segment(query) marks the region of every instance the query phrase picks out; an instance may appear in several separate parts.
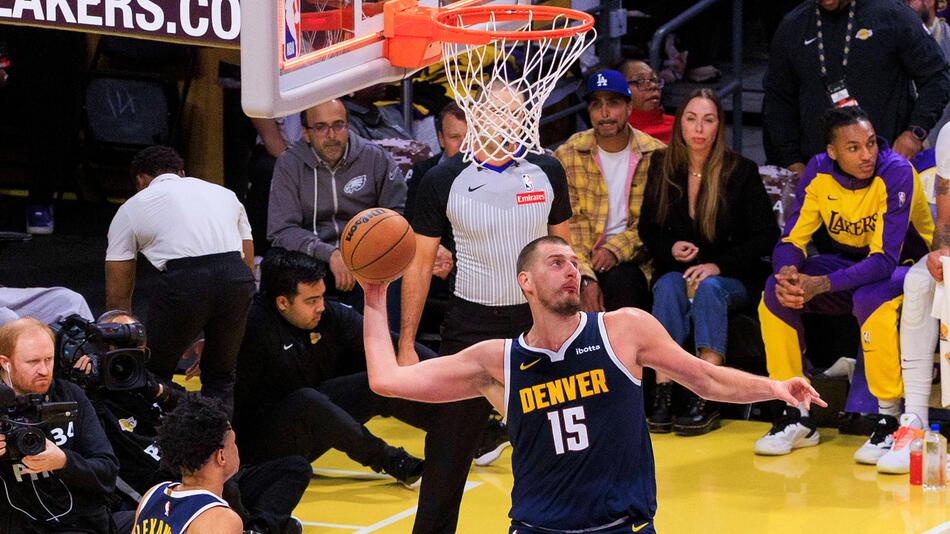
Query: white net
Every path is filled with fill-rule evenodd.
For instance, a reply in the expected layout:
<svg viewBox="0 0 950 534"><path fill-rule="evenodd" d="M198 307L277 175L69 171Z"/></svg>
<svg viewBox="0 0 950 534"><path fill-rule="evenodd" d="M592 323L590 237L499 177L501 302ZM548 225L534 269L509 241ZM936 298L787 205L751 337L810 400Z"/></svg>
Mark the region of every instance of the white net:
<svg viewBox="0 0 950 534"><path fill-rule="evenodd" d="M592 29L565 37L518 40L500 38L481 46L443 41L444 69L455 99L466 115L468 127L462 147L465 161L496 162L523 158L529 153L544 153L540 141L540 122L543 106L555 87L556 83L595 39L596 32ZM537 21L531 12L517 23L497 21L493 12L487 22L466 22L464 13L441 20L451 26L491 31L512 31L563 30L581 25L581 21L560 15L549 20Z"/></svg>

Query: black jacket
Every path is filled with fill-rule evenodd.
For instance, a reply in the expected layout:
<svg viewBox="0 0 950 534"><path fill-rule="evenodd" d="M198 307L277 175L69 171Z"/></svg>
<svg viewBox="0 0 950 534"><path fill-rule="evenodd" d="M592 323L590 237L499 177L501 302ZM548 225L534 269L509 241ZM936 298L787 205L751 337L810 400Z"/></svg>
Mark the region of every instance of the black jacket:
<svg viewBox="0 0 950 534"><path fill-rule="evenodd" d="M670 271L683 272L692 265L711 262L720 267L721 275L742 280L753 296L760 292L770 271L770 264L762 259L769 255L780 234L773 212L756 164L745 158L740 158L731 175L726 178L724 201L718 211L715 242L708 242L700 233L689 216L687 194L687 177L685 173L674 177L682 192L679 196L674 188L672 205L664 225L657 223L656 195L662 179L662 159L666 150L653 152L638 228L640 236L653 258L654 280ZM698 256L690 263L682 263L673 258L671 250L674 243L681 240L691 242L699 248Z"/></svg>
<svg viewBox="0 0 950 534"><path fill-rule="evenodd" d="M99 422L94 408L80 387L62 379L54 379L47 396L49 402L78 402L76 420L47 429L47 436L66 454L66 465L61 469L36 475L19 475L20 463L4 462L0 456L0 478L6 490L0 497L0 533L69 532L110 533L111 521L106 509L106 497L115 490L118 462L111 446Z"/></svg>
<svg viewBox="0 0 950 534"><path fill-rule="evenodd" d="M415 197L418 191L419 185L427 172L436 166L441 162L444 151L439 153L427 159L415 163L406 177L407 189L407 195L404 214L406 219L411 222L415 206Z"/></svg>
<svg viewBox="0 0 950 534"><path fill-rule="evenodd" d="M237 377L235 389L235 426L239 436L241 427L254 428L253 419L264 417L287 395L301 388L314 387L329 378L365 371L365 360L363 342L362 316L350 307L328 300L318 325L313 331L298 329L282 318L272 301L257 293L250 308L244 336L237 360Z"/></svg>
<svg viewBox="0 0 950 534"><path fill-rule="evenodd" d="M847 8L835 13L822 12L824 43L829 83L845 78L850 94L869 115L878 134L891 142L911 125L932 129L950 98L950 76L945 58L932 36L926 31L920 18L900 0L858 0L846 72L841 71L848 12ZM818 117L832 105L820 70L816 37L815 1L807 0L788 13L777 30L771 46L769 67L765 80L765 99L763 105L764 135L771 146L769 161L784 167L797 162L805 163L825 147Z"/></svg>

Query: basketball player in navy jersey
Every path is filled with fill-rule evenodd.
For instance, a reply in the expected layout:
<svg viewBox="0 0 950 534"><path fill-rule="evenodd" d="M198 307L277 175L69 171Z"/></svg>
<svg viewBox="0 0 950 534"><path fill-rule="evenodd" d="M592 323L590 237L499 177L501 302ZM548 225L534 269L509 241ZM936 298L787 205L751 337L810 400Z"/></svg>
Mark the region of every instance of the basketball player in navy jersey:
<svg viewBox="0 0 950 534"><path fill-rule="evenodd" d="M364 337L370 386L379 394L427 402L445 402L484 396L506 417L513 448L513 483L510 533L592 532L601 533L628 532L653 533L656 493L653 454L644 415L641 379L643 366L666 373L705 399L743 403L780 399L792 405L826 404L804 379L796 378L781 382L710 364L683 351L649 313L628 307L610 313L581 313L577 259L571 247L558 236L544 236L533 241L523 248L517 261L518 283L530 306L534 326L516 339L483 341L453 355L398 367L386 320L385 285L362 283L365 291Z"/></svg>
<svg viewBox="0 0 950 534"><path fill-rule="evenodd" d="M218 403L210 398L190 396L179 403L178 407L167 416L158 430L157 442L163 462L170 469L181 472L182 483L164 482L151 488L143 497L136 512L132 534L240 534L243 530L243 522L222 497L224 483L237 472L240 462L235 436L226 414Z"/></svg>

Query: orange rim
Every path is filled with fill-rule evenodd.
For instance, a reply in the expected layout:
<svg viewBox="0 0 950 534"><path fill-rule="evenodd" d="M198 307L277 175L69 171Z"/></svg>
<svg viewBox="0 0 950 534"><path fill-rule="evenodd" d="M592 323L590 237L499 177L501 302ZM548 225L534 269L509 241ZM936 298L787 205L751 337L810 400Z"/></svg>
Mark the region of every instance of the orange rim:
<svg viewBox="0 0 950 534"><path fill-rule="evenodd" d="M594 17L587 13L570 9L551 6L524 6L496 5L458 8L446 7L441 9L432 20L441 32L440 40L444 41L477 45L503 39L517 41L565 39L592 30L594 23ZM561 18L581 23L571 27L559 29L514 31L478 30L453 24L461 15L461 22L467 26L482 24L490 22L513 22L522 21L543 22Z"/></svg>

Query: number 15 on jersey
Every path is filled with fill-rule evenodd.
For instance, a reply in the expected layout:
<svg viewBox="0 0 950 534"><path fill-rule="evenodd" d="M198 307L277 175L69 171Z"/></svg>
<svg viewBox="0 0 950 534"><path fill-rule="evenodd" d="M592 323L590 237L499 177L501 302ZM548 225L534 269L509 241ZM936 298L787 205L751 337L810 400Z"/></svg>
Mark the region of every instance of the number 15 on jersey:
<svg viewBox="0 0 950 534"><path fill-rule="evenodd" d="M551 428L555 451L557 455L564 454L566 450L571 451L581 451L589 447L587 428L584 422L585 414L583 405L552 411L547 413Z"/></svg>

